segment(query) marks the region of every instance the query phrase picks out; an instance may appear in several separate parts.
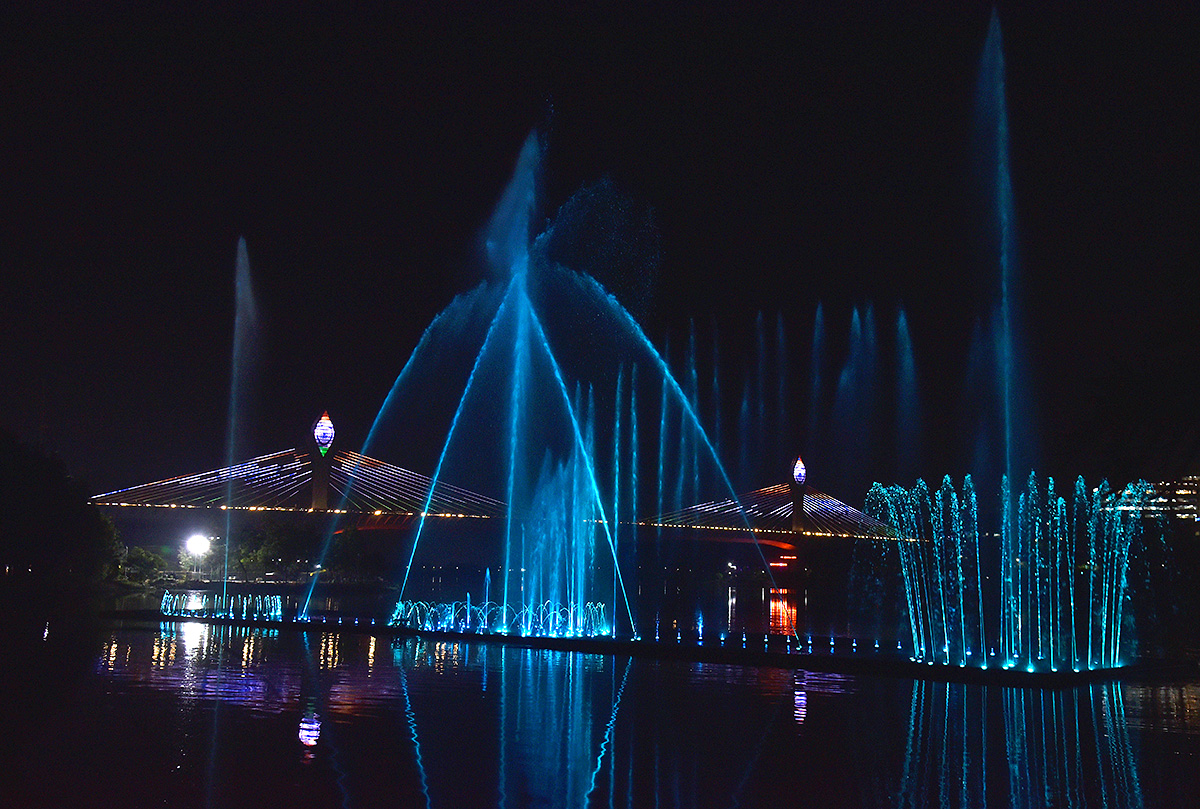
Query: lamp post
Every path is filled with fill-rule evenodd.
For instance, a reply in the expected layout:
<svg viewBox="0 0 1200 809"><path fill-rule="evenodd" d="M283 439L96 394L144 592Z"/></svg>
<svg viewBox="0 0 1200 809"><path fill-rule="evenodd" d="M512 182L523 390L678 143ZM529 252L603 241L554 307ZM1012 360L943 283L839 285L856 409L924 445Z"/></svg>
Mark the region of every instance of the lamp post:
<svg viewBox="0 0 1200 809"><path fill-rule="evenodd" d="M191 559L197 575L200 575L200 561L210 551L212 544L211 538L200 534L195 534L187 538L185 545L185 550L187 554Z"/></svg>

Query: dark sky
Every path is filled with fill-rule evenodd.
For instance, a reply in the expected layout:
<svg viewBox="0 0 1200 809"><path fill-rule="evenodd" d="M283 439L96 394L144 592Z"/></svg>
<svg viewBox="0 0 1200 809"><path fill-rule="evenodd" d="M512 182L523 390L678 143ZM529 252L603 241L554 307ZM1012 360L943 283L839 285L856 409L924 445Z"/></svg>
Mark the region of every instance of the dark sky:
<svg viewBox="0 0 1200 809"><path fill-rule="evenodd" d="M235 244L246 237L261 322L258 391L245 455L296 446L321 410L331 410L347 446L358 444L429 320L484 276L478 240L529 130L540 127L546 143L543 213L549 218L576 190L606 177L635 207L653 212L661 259L641 322L652 339L682 341L690 319L719 333L735 366L749 355L756 314L786 321L788 373L799 396L808 370L814 309L821 300L830 335L847 331L851 307L873 304L883 333L903 304L914 335L929 458L960 472L957 430L972 324L987 315L996 280L982 249L973 130L977 77L991 6L967 3L934 12L824 3L789 11L571 9L568 3L480 13L473 4L407 3L384 14L114 13L92 7L0 16L0 266L4 304L0 402L8 428L56 452L96 493L222 465L224 456L233 332ZM1197 13L1026 9L1001 7L1020 259L1022 339L1042 458L1050 471L1152 476L1196 462L1200 367L1197 226Z"/></svg>

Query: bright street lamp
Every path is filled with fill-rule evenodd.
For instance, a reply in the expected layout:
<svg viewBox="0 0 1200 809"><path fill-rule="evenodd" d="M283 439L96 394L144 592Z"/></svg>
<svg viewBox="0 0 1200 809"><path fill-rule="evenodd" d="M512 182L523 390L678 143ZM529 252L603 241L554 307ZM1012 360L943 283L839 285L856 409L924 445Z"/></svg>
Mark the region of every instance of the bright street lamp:
<svg viewBox="0 0 1200 809"><path fill-rule="evenodd" d="M200 576L203 562L203 557L207 555L211 549L212 543L211 539L201 534L194 534L186 539L184 546L185 553L191 562L194 573Z"/></svg>
<svg viewBox="0 0 1200 809"><path fill-rule="evenodd" d="M208 553L211 548L211 540L206 536L199 534L195 534L187 539L185 546L187 553L194 557L201 557Z"/></svg>

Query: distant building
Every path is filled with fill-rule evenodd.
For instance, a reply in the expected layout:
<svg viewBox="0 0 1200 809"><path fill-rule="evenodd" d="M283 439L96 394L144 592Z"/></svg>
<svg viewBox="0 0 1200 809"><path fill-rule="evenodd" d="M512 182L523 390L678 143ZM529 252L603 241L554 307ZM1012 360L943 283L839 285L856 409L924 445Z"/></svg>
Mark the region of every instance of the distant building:
<svg viewBox="0 0 1200 809"><path fill-rule="evenodd" d="M1155 492L1146 509L1147 515L1164 517L1172 523L1171 527L1182 534L1200 537L1200 475L1189 475L1174 481L1162 482L1155 485Z"/></svg>

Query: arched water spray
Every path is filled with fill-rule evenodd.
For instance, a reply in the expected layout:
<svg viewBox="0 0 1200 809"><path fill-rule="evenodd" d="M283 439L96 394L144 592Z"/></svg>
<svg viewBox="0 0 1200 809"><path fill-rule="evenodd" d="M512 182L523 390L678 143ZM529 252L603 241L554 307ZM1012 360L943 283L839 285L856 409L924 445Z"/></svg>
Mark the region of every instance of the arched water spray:
<svg viewBox="0 0 1200 809"><path fill-rule="evenodd" d="M404 593L418 545L425 526L430 504L458 423L470 394L480 365L487 355L498 326L503 320L503 315L512 304L517 279L513 279L509 284L505 295L491 322L487 335L474 364L455 412L447 437L431 478L431 482L420 518L400 590L401 599Z"/></svg>
<svg viewBox="0 0 1200 809"><path fill-rule="evenodd" d="M572 274L581 288L589 291L595 300L605 302L614 319L646 354L653 366L661 373L665 383L683 408L684 419L706 451L720 479L720 483L736 503L746 529L750 532L750 524L731 480L697 414L679 383L670 372L665 361L637 323L625 308L593 279L587 276ZM755 538L754 544L772 588L776 588L775 581L761 547Z"/></svg>
<svg viewBox="0 0 1200 809"><path fill-rule="evenodd" d="M405 393L413 383L418 370L436 364L450 346L460 346L464 341L474 338L472 325L483 318L490 324L503 292L496 285L484 283L467 293L458 296L429 323L410 354L389 391L369 430L360 454L365 457L374 452L380 438L381 428L387 414L399 408ZM310 577L310 584L299 612L303 616L307 615L312 596L319 579L319 573L332 545L336 524L331 520L326 530L316 559L318 572ZM345 508L344 493L336 509ZM471 355L479 353L477 348ZM478 339L482 345L483 336Z"/></svg>
<svg viewBox="0 0 1200 809"><path fill-rule="evenodd" d="M557 224L527 244L532 205L529 193L506 193L505 215L497 214L488 230L487 251L505 281L502 298L493 310L483 301L471 307L474 318L486 313L488 325L458 400L432 476L434 488L450 469L476 473L488 453L498 454L503 477L498 479L509 504L504 526L503 570L502 605L467 605L466 612L496 619L467 619L466 625L491 629L578 634L578 617L588 615L589 626L616 632L616 619L628 621L631 635L638 631L622 563L622 512L637 513L637 387L650 388L661 382L658 497L695 498L705 481L700 472L701 462L713 465L718 484L735 493L698 416L699 386L694 335L690 334L684 355L685 379L681 386L629 312L596 279L550 260ZM607 580L595 569L592 542L606 542L613 567L613 600L622 606L605 627L590 617L603 613L594 596ZM431 490L416 529L401 585L403 599L430 519ZM677 454L680 462L669 479L670 495L663 489L665 457ZM518 173L535 171L538 160L523 150ZM402 601L395 614L406 621L423 610ZM535 188L535 180L513 180L518 189ZM679 412L678 436L666 413ZM449 616L451 612L430 607L425 613ZM633 481L627 498L624 493L627 477ZM471 464L455 467L451 457ZM763 570L770 573L760 548Z"/></svg>

